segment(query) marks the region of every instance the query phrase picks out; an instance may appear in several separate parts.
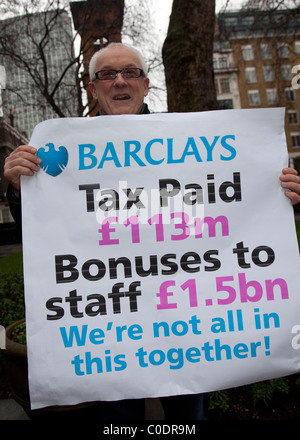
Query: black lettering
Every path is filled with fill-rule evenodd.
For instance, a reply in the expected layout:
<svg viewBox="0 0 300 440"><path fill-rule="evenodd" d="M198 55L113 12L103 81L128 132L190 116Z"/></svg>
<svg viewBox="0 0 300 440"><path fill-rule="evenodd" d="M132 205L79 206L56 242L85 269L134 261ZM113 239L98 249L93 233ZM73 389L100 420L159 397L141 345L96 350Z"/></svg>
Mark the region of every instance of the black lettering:
<svg viewBox="0 0 300 440"><path fill-rule="evenodd" d="M220 253L216 250L210 250L206 252L205 252L203 256L204 260L208 263L212 263L212 266L205 266L204 269L206 271L214 271L218 270L221 266L221 263L219 259L217 258L213 258L212 255L217 255Z"/></svg>
<svg viewBox="0 0 300 440"><path fill-rule="evenodd" d="M135 266L137 275L144 277L151 275L154 276L158 275L157 259L157 255L151 255L150 258L150 265L149 269L144 269L143 264L143 258L144 257L140 256L135 257Z"/></svg>
<svg viewBox="0 0 300 440"><path fill-rule="evenodd" d="M63 283L72 282L78 279L79 275L79 274L78 270L74 268L77 264L77 258L73 255L59 255L55 257L56 279L57 284L58 283ZM65 276L65 272L69 272L69 276ZM64 261L68 262L65 266Z"/></svg>
<svg viewBox="0 0 300 440"><path fill-rule="evenodd" d="M98 184L87 184L85 185L79 185L79 190L85 190L86 192L86 204L87 212L94 212L94 190L99 189L100 189L100 185Z"/></svg>
<svg viewBox="0 0 300 440"><path fill-rule="evenodd" d="M272 248L271 248L267 246L259 246L255 248L252 253L252 259L254 263L258 266L262 267L266 267L270 265L274 262L275 258L275 254ZM267 256L267 257L266 261L261 261L260 257L259 256L261 251L266 252Z"/></svg>
<svg viewBox="0 0 300 440"><path fill-rule="evenodd" d="M159 181L160 201L160 206L168 206L168 198L173 197L180 192L180 184L177 180L173 179L160 179ZM172 188L169 192L167 189L168 185L172 185Z"/></svg>
<svg viewBox="0 0 300 440"><path fill-rule="evenodd" d="M97 300L95 301L90 303L86 306L85 311L88 316L106 315L107 314L106 307L106 301L103 295L97 294L91 294L87 296L87 300Z"/></svg>
<svg viewBox="0 0 300 440"><path fill-rule="evenodd" d="M47 320L57 320L63 317L64 315L64 309L61 307L57 305L54 304L57 303L62 303L62 298L58 297L52 297L54 298L50 298L46 303L46 308L51 311L56 312L56 314L55 315L51 315L47 314Z"/></svg>
<svg viewBox="0 0 300 440"><path fill-rule="evenodd" d="M78 302L82 301L82 296L77 296L77 292L78 291L74 290L70 292L69 291L69 296L65 298L65 301L70 303L70 310L71 316L77 318L81 318L84 316L83 313L78 311L77 304Z"/></svg>
<svg viewBox="0 0 300 440"><path fill-rule="evenodd" d="M105 276L106 270L105 264L100 260L94 259L92 259L85 262L82 267L82 274L85 279L92 281L97 281L101 279ZM90 270L91 266L96 266L98 270L94 275L92 275Z"/></svg>
<svg viewBox="0 0 300 440"><path fill-rule="evenodd" d="M170 261L170 259L176 259L176 254L166 254L161 257L161 263L162 265L170 268L170 270L164 270L163 268L161 273L164 275L168 275L175 274L178 270L178 266L176 262Z"/></svg>
<svg viewBox="0 0 300 440"><path fill-rule="evenodd" d="M107 297L112 299L113 309L113 313L121 313L120 300L120 298L125 296L125 294L124 292L120 292L120 289L124 287L124 283L115 283L110 294L109 292Z"/></svg>
<svg viewBox="0 0 300 440"><path fill-rule="evenodd" d="M198 272L200 271L200 267L201 261L200 256L195 252L187 252L181 257L180 264L182 269L186 272L191 273ZM196 267L190 267L190 265L196 265Z"/></svg>
<svg viewBox="0 0 300 440"><path fill-rule="evenodd" d="M236 244L236 248L233 249L233 253L236 254L237 254L238 264L241 268L249 268L252 266L248 263L246 263L245 258L245 254L249 252L249 248L244 246L243 242L240 242Z"/></svg>
<svg viewBox="0 0 300 440"><path fill-rule="evenodd" d="M141 286L141 283L138 281L134 282L132 282L129 287L129 290L125 294L126 297L129 297L130 308L130 312L135 312L138 310L137 303L137 296L141 296L141 294L142 294L140 290L136 290L138 289L136 288Z"/></svg>
<svg viewBox="0 0 300 440"><path fill-rule="evenodd" d="M118 264L122 264L124 268L124 277L127 278L132 277L132 273L131 262L127 257L120 257L116 259L115 258L111 258L109 259L109 263L110 279L114 279L118 278L117 269L116 271Z"/></svg>
<svg viewBox="0 0 300 440"><path fill-rule="evenodd" d="M234 171L233 176L234 180L233 182L227 181L221 184L219 191L220 197L223 201L228 203L234 201L241 201L242 197L241 196L241 188L240 173ZM230 197L227 193L228 188L232 188L233 189L233 193Z"/></svg>
<svg viewBox="0 0 300 440"><path fill-rule="evenodd" d="M207 184L208 194L208 202L211 203L216 203L215 188L215 183L213 182ZM208 175L207 176L207 180L214 180L214 174L210 174Z"/></svg>
<svg viewBox="0 0 300 440"><path fill-rule="evenodd" d="M123 209L125 209L129 210L132 206L134 204L135 204L137 208L142 209L140 208L145 208L144 204L141 202L139 197L142 192L144 188L142 187L140 188L136 188L134 192L129 188L123 189L123 191L126 195L128 199L127 203L126 204Z"/></svg>

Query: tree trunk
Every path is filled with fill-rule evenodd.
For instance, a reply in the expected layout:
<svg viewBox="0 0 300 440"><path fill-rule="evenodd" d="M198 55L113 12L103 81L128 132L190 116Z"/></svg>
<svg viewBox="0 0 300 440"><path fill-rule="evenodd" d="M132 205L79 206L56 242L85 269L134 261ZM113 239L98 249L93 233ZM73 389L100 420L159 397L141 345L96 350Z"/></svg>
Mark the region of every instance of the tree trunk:
<svg viewBox="0 0 300 440"><path fill-rule="evenodd" d="M215 14L215 0L173 0L173 6L169 24L168 33L164 43L162 53L166 79L168 107L168 112L188 112L218 109L214 82L213 65L213 49Z"/></svg>

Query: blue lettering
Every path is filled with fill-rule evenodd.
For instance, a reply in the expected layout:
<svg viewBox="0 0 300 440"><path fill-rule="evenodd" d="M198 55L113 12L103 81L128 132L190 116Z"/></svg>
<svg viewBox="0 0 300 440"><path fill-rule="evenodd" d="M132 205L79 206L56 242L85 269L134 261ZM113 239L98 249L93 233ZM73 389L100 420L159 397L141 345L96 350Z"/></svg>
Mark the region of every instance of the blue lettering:
<svg viewBox="0 0 300 440"><path fill-rule="evenodd" d="M221 160L228 161L234 159L236 156L236 150L231 145L227 144L226 140L228 139L232 139L235 140L235 136L233 135L228 135L221 138L221 145L232 154L228 157L221 155Z"/></svg>
<svg viewBox="0 0 300 440"><path fill-rule="evenodd" d="M206 138L207 137L200 137L207 151L207 161L213 161L212 152L219 138L219 136L215 136L212 144L210 145Z"/></svg>
<svg viewBox="0 0 300 440"><path fill-rule="evenodd" d="M202 161L194 139L193 137L189 137L184 151L180 160L180 162L184 162L187 155L194 155L197 161L198 162L202 162ZM189 151L189 149L191 146L192 151Z"/></svg>
<svg viewBox="0 0 300 440"><path fill-rule="evenodd" d="M96 151L95 145L91 144L79 144L79 170L88 169L95 167L97 163L97 159L94 155L95 149ZM85 158L87 158L90 162L87 166L85 163ZM87 152L84 151L87 150Z"/></svg>
<svg viewBox="0 0 300 440"><path fill-rule="evenodd" d="M84 346L86 341L87 331L88 326L83 324L82 329L82 333L80 334L77 326L71 326L70 329L69 335L67 335L66 328L64 327L60 327L60 331L64 345L67 349L73 346L73 342L74 338L75 338L77 346Z"/></svg>
<svg viewBox="0 0 300 440"><path fill-rule="evenodd" d="M146 166L144 162L139 158L137 154L140 150L141 149L141 145L140 142L136 141L126 141L124 142L125 150L125 159L124 166L126 167L130 167L130 157L132 157L136 162L139 166ZM130 151L130 146L132 145L136 146L135 147L133 151Z"/></svg>
<svg viewBox="0 0 300 440"><path fill-rule="evenodd" d="M167 163L180 163L182 162L181 159L173 159L173 138L168 138L167 141Z"/></svg>
<svg viewBox="0 0 300 440"><path fill-rule="evenodd" d="M105 150L101 160L99 164L98 168L103 168L103 165L105 161L114 161L116 167L121 167L115 148L112 142L108 142ZM110 152L111 156L107 156Z"/></svg>
<svg viewBox="0 0 300 440"><path fill-rule="evenodd" d="M94 329L90 332L89 337L91 343L97 345L95 344L100 344L104 343L104 340L105 334L102 329L97 328L95 329Z"/></svg>
<svg viewBox="0 0 300 440"><path fill-rule="evenodd" d="M183 367L184 363L184 357L183 350L182 348L174 349L176 348L171 348L167 353L167 358L170 364L173 364L168 367L171 369L179 369Z"/></svg>
<svg viewBox="0 0 300 440"><path fill-rule="evenodd" d="M75 369L75 373L77 376L81 376L85 374L80 368L80 365L84 363L84 359L83 361L80 357L80 355L76 355L72 361L71 362L72 366L73 364Z"/></svg>
<svg viewBox="0 0 300 440"><path fill-rule="evenodd" d="M232 143L235 139L235 135L226 135L222 137L215 135L212 141L208 140L205 136L198 137L202 143L201 148L205 147L206 153L206 159L202 159L199 145L197 145L195 137L188 137L184 148L180 158L174 158L174 138L169 138L165 139L161 138L153 138L146 143L145 148L138 140L132 140L124 141L124 164L120 162L116 149L113 142L107 142L103 155L97 158L95 145L91 144L79 144L79 170L88 170L97 166L99 159L101 159L97 168L102 169L105 163L112 161L116 168L126 167L130 167L134 161L139 166L144 168L147 164L156 166L162 164L166 159L168 164L181 163L185 163L187 156L192 156L194 161L199 162L207 161L208 162L215 160L229 161L234 159L237 153ZM220 145L220 149L223 148L223 154L219 153L218 158L213 152L219 141ZM165 151L165 140L167 144L167 151ZM143 152L145 160L141 159ZM177 152L179 147L176 147Z"/></svg>
<svg viewBox="0 0 300 440"><path fill-rule="evenodd" d="M152 139L152 140L148 142L145 148L145 157L148 163L153 165L157 165L163 162L164 160L164 158L160 160L157 160L153 159L150 153L152 145L155 143L161 143L159 144L163 145L163 139Z"/></svg>

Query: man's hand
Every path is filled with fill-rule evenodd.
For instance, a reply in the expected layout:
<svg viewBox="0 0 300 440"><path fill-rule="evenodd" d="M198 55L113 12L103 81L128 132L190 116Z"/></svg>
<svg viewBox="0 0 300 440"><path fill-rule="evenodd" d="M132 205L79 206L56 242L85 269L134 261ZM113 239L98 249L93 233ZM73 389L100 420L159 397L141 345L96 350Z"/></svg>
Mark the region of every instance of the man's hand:
<svg viewBox="0 0 300 440"><path fill-rule="evenodd" d="M286 168L282 170L282 175L280 176L281 184L282 187L287 190L285 193L287 197L291 200L293 205L300 203L300 178L298 175L297 171L294 169L288 168Z"/></svg>
<svg viewBox="0 0 300 440"><path fill-rule="evenodd" d="M15 195L18 198L20 194L20 175L32 176L35 172L39 171L40 167L41 159L36 156L37 150L31 146L25 145L21 145L16 149L6 158L4 168L4 175L14 189Z"/></svg>

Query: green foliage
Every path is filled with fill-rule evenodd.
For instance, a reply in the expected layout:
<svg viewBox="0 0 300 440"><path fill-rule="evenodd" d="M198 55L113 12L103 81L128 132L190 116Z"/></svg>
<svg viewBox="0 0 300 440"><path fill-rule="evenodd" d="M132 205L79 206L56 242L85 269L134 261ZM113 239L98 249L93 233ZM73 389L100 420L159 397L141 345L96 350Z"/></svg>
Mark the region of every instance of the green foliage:
<svg viewBox="0 0 300 440"><path fill-rule="evenodd" d="M299 247L300 245L300 221L296 221L296 230L298 239Z"/></svg>
<svg viewBox="0 0 300 440"><path fill-rule="evenodd" d="M22 323L15 327L15 328L12 333L12 340L17 343L22 344L26 344L26 324L27 323L23 322Z"/></svg>
<svg viewBox="0 0 300 440"><path fill-rule="evenodd" d="M0 324L5 327L16 321L25 318L24 290L23 283L23 274L9 273L11 274L4 274L0 275Z"/></svg>
<svg viewBox="0 0 300 440"><path fill-rule="evenodd" d="M300 388L300 375L299 373L297 380L296 378L295 384L297 388Z"/></svg>
<svg viewBox="0 0 300 440"><path fill-rule="evenodd" d="M228 411L230 406L229 404L229 400L230 400L228 391L226 390L219 390L221 391L217 391L209 393L208 396L209 401L208 408L209 410L213 410L217 409L221 411L222 412Z"/></svg>
<svg viewBox="0 0 300 440"><path fill-rule="evenodd" d="M2 258L1 257L0 270L0 278L3 274L10 273L15 273L22 274L23 272L22 256L22 252L18 252L7 256Z"/></svg>
<svg viewBox="0 0 300 440"><path fill-rule="evenodd" d="M208 393L206 397L208 404L208 410L218 410L222 414L226 413L228 410L239 411L239 407L242 411L241 401L248 409L252 408L253 414L257 405L262 404L266 407L272 407L275 398L279 398L285 395L289 398L288 395L291 390L289 383L289 378L283 377L264 381L241 387ZM294 383L297 388L300 388L300 373L297 378L295 374ZM243 401L242 397L238 407L236 405L236 396L239 392L241 396L245 396Z"/></svg>
<svg viewBox="0 0 300 440"><path fill-rule="evenodd" d="M251 387L252 392L255 402L259 402L259 401L263 402L267 407L271 400L275 395L280 394L288 394L289 388L284 378L278 378L271 380L265 381L253 384Z"/></svg>
<svg viewBox="0 0 300 440"><path fill-rule="evenodd" d="M23 275L20 273L8 273L0 275L0 325L6 327L16 321L23 319L25 316L24 287L23 286ZM0 375L3 368L3 356L4 355L0 354ZM23 335L25 331L23 327ZM24 342L24 336L23 339Z"/></svg>

